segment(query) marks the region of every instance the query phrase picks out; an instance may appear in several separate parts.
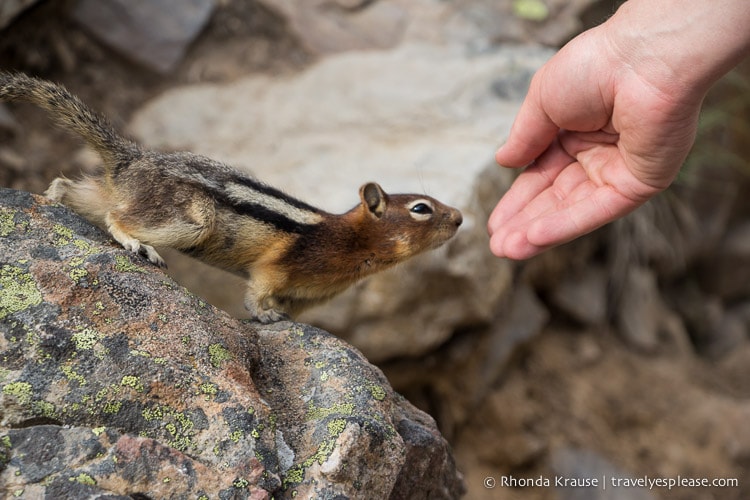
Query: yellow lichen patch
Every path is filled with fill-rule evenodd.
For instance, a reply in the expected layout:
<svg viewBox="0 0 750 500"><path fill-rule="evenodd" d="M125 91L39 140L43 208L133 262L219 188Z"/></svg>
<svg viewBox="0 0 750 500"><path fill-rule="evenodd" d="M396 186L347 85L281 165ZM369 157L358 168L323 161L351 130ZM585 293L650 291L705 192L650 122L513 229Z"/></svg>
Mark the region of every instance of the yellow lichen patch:
<svg viewBox="0 0 750 500"><path fill-rule="evenodd" d="M138 392L143 392L144 387L138 376L127 375L122 377L120 386L128 387Z"/></svg>
<svg viewBox="0 0 750 500"><path fill-rule="evenodd" d="M32 386L26 382L15 382L5 385L2 389L3 394L15 397L18 402L23 405L27 404L31 401L32 395Z"/></svg>
<svg viewBox="0 0 750 500"><path fill-rule="evenodd" d="M31 274L21 268L10 265L3 265L0 269L0 320L13 313L24 310L29 307L42 303L42 296Z"/></svg>
<svg viewBox="0 0 750 500"><path fill-rule="evenodd" d="M229 350L221 344L215 343L208 346L209 358L212 365L216 368L220 368L223 362L231 359L232 356Z"/></svg>
<svg viewBox="0 0 750 500"><path fill-rule="evenodd" d="M123 255L115 255L115 269L119 272L128 272L147 273L144 269L132 263L132 262L127 256Z"/></svg>

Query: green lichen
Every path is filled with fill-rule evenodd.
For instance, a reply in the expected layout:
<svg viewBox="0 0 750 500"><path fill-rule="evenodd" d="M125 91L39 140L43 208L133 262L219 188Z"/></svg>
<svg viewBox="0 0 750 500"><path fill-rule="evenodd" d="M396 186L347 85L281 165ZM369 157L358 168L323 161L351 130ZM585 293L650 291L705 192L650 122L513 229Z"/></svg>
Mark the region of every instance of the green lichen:
<svg viewBox="0 0 750 500"><path fill-rule="evenodd" d="M129 387L134 390L138 392L143 392L144 387L138 376L128 375L122 377L120 385L125 387Z"/></svg>
<svg viewBox="0 0 750 500"><path fill-rule="evenodd" d="M71 366L65 365L61 366L61 370L65 375L68 380L77 382L81 386L86 385L86 381L84 377L76 372Z"/></svg>
<svg viewBox="0 0 750 500"><path fill-rule="evenodd" d="M237 443L244 438L244 432L240 429L239 429L232 432L229 437L232 442Z"/></svg>
<svg viewBox="0 0 750 500"><path fill-rule="evenodd" d="M218 391L217 386L214 384L206 382L200 385L200 389L201 393L206 395L209 397L212 395L216 395Z"/></svg>
<svg viewBox="0 0 750 500"><path fill-rule="evenodd" d="M303 463L303 467L307 468L311 466L316 462L320 465L323 465L333 451L336 443L335 439L329 439L324 441L319 445L318 449L315 454L307 459Z"/></svg>
<svg viewBox="0 0 750 500"><path fill-rule="evenodd" d="M162 409L162 407L157 405L153 408L147 408L142 411L142 417L148 421L161 420L164 418L164 412Z"/></svg>
<svg viewBox="0 0 750 500"><path fill-rule="evenodd" d="M80 267L72 267L69 273L69 278L77 284L84 278L88 275L88 271L84 268Z"/></svg>
<svg viewBox="0 0 750 500"><path fill-rule="evenodd" d="M386 391L381 385L374 385L367 386L373 398L379 401L383 401L386 397Z"/></svg>
<svg viewBox="0 0 750 500"><path fill-rule="evenodd" d="M289 469L286 474L283 480L283 486L285 490L291 485L295 485L300 483L303 481L305 472L304 467L300 465L296 465Z"/></svg>
<svg viewBox="0 0 750 500"><path fill-rule="evenodd" d="M220 368L223 362L231 359L232 356L229 350L221 344L217 343L209 344L208 348L210 363L216 368Z"/></svg>
<svg viewBox="0 0 750 500"><path fill-rule="evenodd" d="M59 237L56 242L57 245L66 245L70 243L73 238L73 231L65 226L56 223L53 227L53 232L57 234Z"/></svg>
<svg viewBox="0 0 750 500"><path fill-rule="evenodd" d="M0 320L12 314L38 304L42 303L42 296L34 281L32 275L23 269L12 265L3 265L0 269Z"/></svg>
<svg viewBox="0 0 750 500"><path fill-rule="evenodd" d="M177 411L167 405L158 405L151 408L147 408L142 411L143 418L148 422L163 421L163 428L169 433L172 438L167 444L172 447L181 451L185 451L189 448L196 446L192 438L195 424L185 413Z"/></svg>
<svg viewBox="0 0 750 500"><path fill-rule="evenodd" d="M308 421L321 419L333 414L340 414L351 415L354 410L354 403L336 403L329 408L317 407L311 402L308 403L308 411L306 417Z"/></svg>
<svg viewBox="0 0 750 500"><path fill-rule="evenodd" d="M101 301L97 301L94 305L94 310L92 314L96 316L100 315L105 309L105 307Z"/></svg>
<svg viewBox="0 0 750 500"><path fill-rule="evenodd" d="M83 252L88 255L95 253L96 251L90 244L85 241L79 239L75 239L72 243L76 247Z"/></svg>
<svg viewBox="0 0 750 500"><path fill-rule="evenodd" d="M106 414L118 414L121 409L122 405L122 401L108 401L104 404L103 411Z"/></svg>
<svg viewBox="0 0 750 500"><path fill-rule="evenodd" d="M17 211L2 208L4 209L0 209L0 236L5 237L12 233L15 229L15 224L14 217Z"/></svg>
<svg viewBox="0 0 750 500"><path fill-rule="evenodd" d="M52 418L56 416L56 410L55 405L47 401L34 401L32 404L33 412L37 415L47 418Z"/></svg>
<svg viewBox="0 0 750 500"><path fill-rule="evenodd" d="M332 437L336 437L342 433L346 426L346 420L342 419L332 419L327 425L329 433Z"/></svg>
<svg viewBox="0 0 750 500"><path fill-rule="evenodd" d="M3 387L2 392L3 394L15 397L20 404L25 405L31 401L32 393L32 385L26 382L14 382L8 384Z"/></svg>
<svg viewBox="0 0 750 500"><path fill-rule="evenodd" d="M78 474L80 475L69 478L69 482L77 482L81 484L93 486L96 485L96 481L89 475L85 473Z"/></svg>
<svg viewBox="0 0 750 500"><path fill-rule="evenodd" d="M115 255L115 269L119 272L128 272L147 273L144 269L132 263L132 262L127 256L123 255Z"/></svg>
<svg viewBox="0 0 750 500"><path fill-rule="evenodd" d="M250 484L248 480L241 478L239 478L234 480L232 484L235 488L242 489L247 488Z"/></svg>
<svg viewBox="0 0 750 500"><path fill-rule="evenodd" d="M99 437L106 429L107 428L103 426L101 427L97 427L92 429L92 433L93 432L95 436Z"/></svg>
<svg viewBox="0 0 750 500"><path fill-rule="evenodd" d="M91 350L100 338L100 334L92 328L84 328L73 333L72 338L77 350L81 351L86 350Z"/></svg>

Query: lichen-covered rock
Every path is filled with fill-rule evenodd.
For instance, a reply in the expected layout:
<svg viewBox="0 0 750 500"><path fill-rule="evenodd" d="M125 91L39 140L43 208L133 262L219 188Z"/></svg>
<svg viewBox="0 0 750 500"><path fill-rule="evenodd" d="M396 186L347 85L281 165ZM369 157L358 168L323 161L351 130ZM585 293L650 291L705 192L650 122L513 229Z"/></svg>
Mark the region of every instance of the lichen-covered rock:
<svg viewBox="0 0 750 500"><path fill-rule="evenodd" d="M0 191L0 490L25 497L90 497L100 494L162 498L271 498L367 497L373 490L394 498L451 498L461 495L463 485L447 444L436 429L434 421L393 392L383 374L343 341L306 325L280 323L267 327L236 320L195 298L150 264L107 242L107 236L65 208L31 194L4 189Z"/></svg>

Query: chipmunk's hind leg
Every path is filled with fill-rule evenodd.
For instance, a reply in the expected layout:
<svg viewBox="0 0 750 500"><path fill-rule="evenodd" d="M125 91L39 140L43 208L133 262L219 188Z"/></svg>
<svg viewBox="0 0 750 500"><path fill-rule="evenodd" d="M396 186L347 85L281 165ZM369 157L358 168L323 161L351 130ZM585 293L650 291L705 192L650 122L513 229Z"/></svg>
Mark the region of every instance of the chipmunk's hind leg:
<svg viewBox="0 0 750 500"><path fill-rule="evenodd" d="M54 179L45 193L48 198L66 205L90 221L107 230L114 239L126 249L134 253L143 255L151 262L160 267L166 267L165 263L153 246L142 243L138 238L131 235L132 231L127 229L127 225L123 224L121 220L112 209L111 195L106 193L103 179L97 176L88 176L75 181L62 177Z"/></svg>
<svg viewBox="0 0 750 500"><path fill-rule="evenodd" d="M152 263L162 268L168 267L165 262L153 246L144 243L129 234L129 233L112 213L108 213L105 217L105 224L108 231L116 241L122 245L125 249L137 254L145 256Z"/></svg>

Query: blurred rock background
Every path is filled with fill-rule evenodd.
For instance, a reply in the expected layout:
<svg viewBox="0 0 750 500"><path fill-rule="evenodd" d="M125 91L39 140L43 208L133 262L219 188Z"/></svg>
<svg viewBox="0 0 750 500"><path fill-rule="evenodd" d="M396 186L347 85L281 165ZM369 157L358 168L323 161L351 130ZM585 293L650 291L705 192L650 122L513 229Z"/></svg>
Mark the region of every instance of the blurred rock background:
<svg viewBox="0 0 750 500"><path fill-rule="evenodd" d="M750 169L750 66L744 65L720 82L707 98L697 144L674 187L630 216L577 241L524 263L497 260L489 254L484 226L487 215L512 180L513 173L494 166L493 152L506 136L532 73L565 41L611 14L618 3L610 0L210 0L130 2L123 0L26 1L0 3L0 68L20 70L60 82L144 144L158 148L187 149L224 160L325 209L338 212L353 206L359 184L375 179L388 191L425 192L464 210L466 225L448 246L368 281L303 318L349 340L384 371L395 388L435 418L454 450L468 487L467 498L553 499L592 498L747 499L750 487L742 481L750 465L750 342L750 230L748 184ZM0 185L41 193L60 172L72 176L99 161L78 140L55 128L43 112L25 105L0 105ZM484 489L485 476L552 477L556 474L575 476L740 478L737 488L581 490L529 487ZM178 280L219 307L241 316L242 282L170 253L170 269Z"/></svg>

